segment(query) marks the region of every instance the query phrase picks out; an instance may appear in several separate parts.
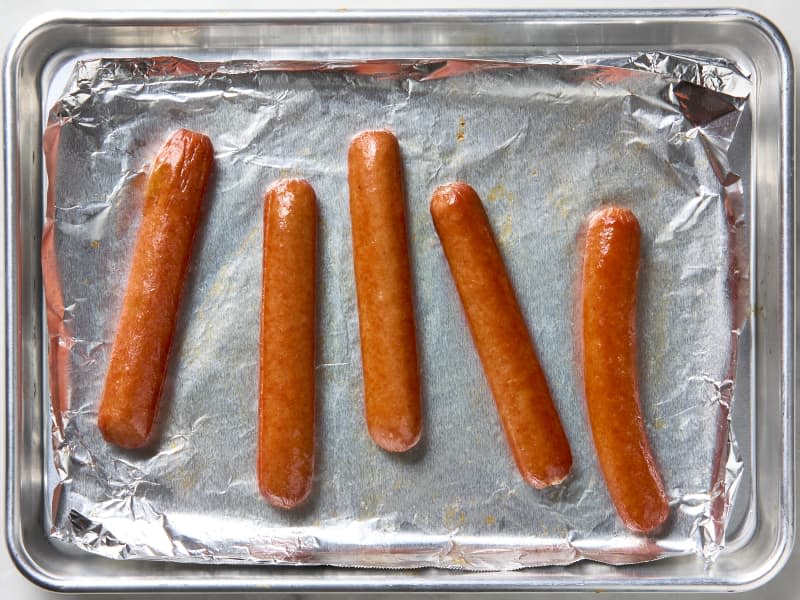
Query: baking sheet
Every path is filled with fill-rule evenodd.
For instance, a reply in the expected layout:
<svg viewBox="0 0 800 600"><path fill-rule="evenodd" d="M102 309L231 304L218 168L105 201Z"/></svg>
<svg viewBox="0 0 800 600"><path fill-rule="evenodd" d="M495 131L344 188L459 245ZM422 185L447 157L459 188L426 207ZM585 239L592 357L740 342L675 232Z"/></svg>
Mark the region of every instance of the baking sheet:
<svg viewBox="0 0 800 600"><path fill-rule="evenodd" d="M456 61L341 65L228 63L200 64L171 58L80 62L64 97L53 109L47 136L50 187L43 257L47 292L53 416L52 536L110 557L407 567L430 566L470 569L510 569L589 558L615 564L692 552L713 558L724 543L724 523L742 467L727 425L737 336L742 320L743 203L741 181L727 169L726 152L750 87L746 73L716 61L653 53L600 65L523 65ZM674 505L670 522L655 536L631 535L617 519L598 471L575 375L571 316L577 230L590 210L610 198L636 210L644 233L639 312L641 393L647 429ZM106 445L95 428L96 411L127 274L146 165L169 133L180 125L210 134L218 159L185 292L155 442L144 452L126 452ZM307 177L320 201L318 393L319 429L315 490L307 506L290 514L270 507L259 496L254 475L262 196L271 180L286 175ZM385 454L370 442L363 424L359 351L346 190L346 150L351 135L372 127L389 127L398 135L404 156L426 427L421 446L405 456ZM426 206L435 185L454 179L469 181L483 197L575 454L573 472L565 484L542 492L526 486L514 469Z"/></svg>

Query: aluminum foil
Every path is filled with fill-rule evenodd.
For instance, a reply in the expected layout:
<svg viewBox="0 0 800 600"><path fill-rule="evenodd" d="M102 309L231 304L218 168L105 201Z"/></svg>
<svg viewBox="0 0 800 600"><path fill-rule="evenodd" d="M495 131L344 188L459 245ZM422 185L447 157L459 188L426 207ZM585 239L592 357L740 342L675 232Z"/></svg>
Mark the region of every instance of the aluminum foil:
<svg viewBox="0 0 800 600"><path fill-rule="evenodd" d="M504 570L590 559L618 565L695 552L711 561L724 545L725 526L742 468L729 423L738 336L747 306L746 218L742 182L728 167L727 152L751 87L747 73L718 60L653 53L636 56L532 59L524 63L457 61L330 63L197 63L175 58L92 60L78 63L63 96L53 108L45 135L49 184L43 251L47 307L51 435L48 505L52 537L109 558ZM632 534L619 521L598 469L576 371L573 315L578 231L588 212L608 200L633 208L643 229L639 311L641 395L647 430L671 499L671 519L654 535ZM205 132L214 142L216 164L191 262L153 444L133 453L105 444L96 426L97 408L123 296L149 162L168 135L179 126ZM308 504L291 512L273 509L259 495L255 474L263 194L273 179L286 176L306 177L316 189L320 205L317 380L318 444L314 490ZM425 421L423 440L408 454L386 454L372 443L365 428L346 176L347 143L361 129L386 127L396 132L404 157ZM514 466L427 208L433 188L454 179L470 182L481 195L536 344L574 454L574 469L564 484L541 491L524 484Z"/></svg>

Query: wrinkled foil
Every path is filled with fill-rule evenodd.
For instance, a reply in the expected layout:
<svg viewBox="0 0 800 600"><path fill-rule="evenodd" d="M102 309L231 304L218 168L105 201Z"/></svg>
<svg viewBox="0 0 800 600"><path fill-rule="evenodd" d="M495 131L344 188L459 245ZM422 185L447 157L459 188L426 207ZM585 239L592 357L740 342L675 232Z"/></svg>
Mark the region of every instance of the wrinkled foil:
<svg viewBox="0 0 800 600"><path fill-rule="evenodd" d="M106 557L200 561L505 570L590 559L619 565L696 552L710 563L724 546L725 528L743 468L730 425L738 336L747 315L746 205L741 180L728 166L727 152L750 90L749 73L715 59L652 53L635 56L532 59L524 63L462 61L323 63L193 62L176 58L88 60L77 64L63 97L53 106L45 135L48 187L42 266L46 287L51 435L48 511L52 537ZM588 212L609 200L632 208L640 219L643 235L638 316L640 392L647 430L671 500L671 518L661 530L648 536L628 532L616 515L596 461L575 363L573 311L578 260L577 235ZM191 261L153 443L143 451L125 451L105 443L96 426L97 409L125 287L149 163L167 136L179 126L205 132L214 142L216 163ZM307 504L291 512L272 508L259 496L255 467L263 195L270 182L285 176L306 177L317 192L320 207L317 376L318 432L314 489ZM365 428L346 174L346 150L353 135L368 127L394 130L403 150L425 422L424 437L416 449L400 455L383 452L372 443ZM434 187L454 179L470 182L481 195L551 386L574 456L573 472L562 485L539 491L523 483L510 456L427 206Z"/></svg>

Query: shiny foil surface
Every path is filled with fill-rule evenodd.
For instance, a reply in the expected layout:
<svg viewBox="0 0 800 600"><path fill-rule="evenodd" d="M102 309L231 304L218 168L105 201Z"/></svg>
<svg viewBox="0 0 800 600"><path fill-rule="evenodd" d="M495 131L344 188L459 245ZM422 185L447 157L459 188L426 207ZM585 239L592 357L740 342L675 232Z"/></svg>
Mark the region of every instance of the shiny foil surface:
<svg viewBox="0 0 800 600"><path fill-rule="evenodd" d="M739 332L748 313L747 212L741 179L729 167L728 151L750 92L749 74L715 59L652 53L633 56L532 59L526 63L463 61L324 63L193 62L175 58L89 60L77 64L63 96L52 109L45 134L48 192L42 254L47 310L51 437L48 509L51 537L108 557L166 560L505 570L590 559L620 565L693 552L710 562L724 546L725 526L743 470L730 425ZM630 533L616 515L596 460L577 370L574 313L580 229L590 211L608 201L632 208L643 231L638 310L640 396L648 435L671 501L671 516L663 528L649 535ZM142 451L125 451L104 443L95 421L123 296L150 162L169 134L180 126L210 135L216 163L190 262L153 441ZM308 178L318 197L317 453L313 491L307 503L292 512L273 508L261 498L255 478L263 197L272 181L287 176ZM369 128L388 128L397 135L403 156L425 428L419 446L405 454L386 454L369 439L363 414L363 393L347 185L347 148L353 135ZM540 491L525 484L514 466L427 206L434 187L457 179L470 183L482 197L574 454L574 466L565 483Z"/></svg>

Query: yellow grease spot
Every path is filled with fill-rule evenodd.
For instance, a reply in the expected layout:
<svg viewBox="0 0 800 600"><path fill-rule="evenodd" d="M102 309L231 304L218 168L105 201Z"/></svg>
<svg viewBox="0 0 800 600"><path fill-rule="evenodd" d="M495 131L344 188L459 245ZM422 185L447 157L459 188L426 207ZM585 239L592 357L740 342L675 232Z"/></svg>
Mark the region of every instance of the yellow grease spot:
<svg viewBox="0 0 800 600"><path fill-rule="evenodd" d="M176 483L182 490L191 490L195 488L198 480L198 476L201 471L200 469L181 469L176 479Z"/></svg>
<svg viewBox="0 0 800 600"><path fill-rule="evenodd" d="M456 140L459 142L464 141L465 137L466 119L462 116L459 120L458 126L456 134Z"/></svg>
<svg viewBox="0 0 800 600"><path fill-rule="evenodd" d="M459 504L453 504L446 507L444 515L444 524L448 527L460 526L464 524L465 520L465 512L459 509Z"/></svg>
<svg viewBox="0 0 800 600"><path fill-rule="evenodd" d="M487 202L506 201L512 202L516 199L513 192L507 189L503 183L499 183L488 191L486 198Z"/></svg>
<svg viewBox="0 0 800 600"><path fill-rule="evenodd" d="M302 178L302 174L298 170L294 168L284 168L279 171L279 178Z"/></svg>
<svg viewBox="0 0 800 600"><path fill-rule="evenodd" d="M180 359L187 365L191 365L208 358L206 332L215 329L208 324L214 322L219 311L219 306L229 294L229 290L235 286L235 276L240 264L240 257L243 261L246 254L251 251L251 245L262 230L260 225L252 227L238 247L230 262L220 269L212 284L210 291L203 300L202 304L197 308L194 319L196 324L201 325L201 331L205 332L199 343L185 345Z"/></svg>
<svg viewBox="0 0 800 600"><path fill-rule="evenodd" d="M100 244L99 240L92 240L90 243L91 248L95 249L99 248Z"/></svg>
<svg viewBox="0 0 800 600"><path fill-rule="evenodd" d="M486 525L491 526L495 524L496 522L496 518L492 515L488 515L485 519L485 521Z"/></svg>
<svg viewBox="0 0 800 600"><path fill-rule="evenodd" d="M668 424L664 420L660 418L656 418L654 422L654 428L657 430L662 430L666 428Z"/></svg>
<svg viewBox="0 0 800 600"><path fill-rule="evenodd" d="M508 214L504 219L501 225L498 237L498 242L501 246L507 244L510 240L511 235L513 231L512 219Z"/></svg>
<svg viewBox="0 0 800 600"><path fill-rule="evenodd" d="M567 218L571 209L567 198L560 196L554 201L554 205L556 209L560 211L562 218Z"/></svg>

